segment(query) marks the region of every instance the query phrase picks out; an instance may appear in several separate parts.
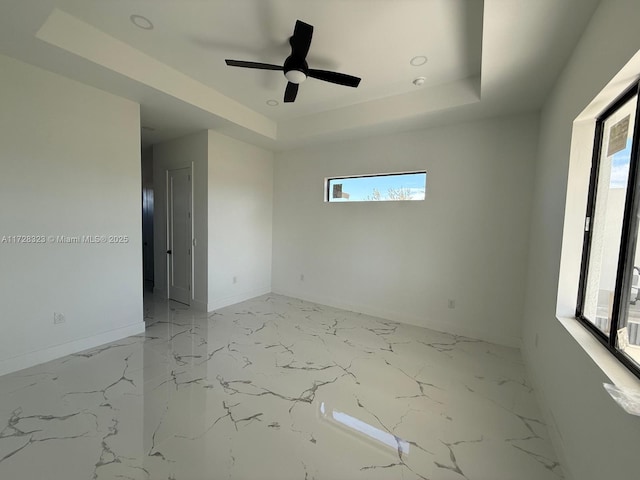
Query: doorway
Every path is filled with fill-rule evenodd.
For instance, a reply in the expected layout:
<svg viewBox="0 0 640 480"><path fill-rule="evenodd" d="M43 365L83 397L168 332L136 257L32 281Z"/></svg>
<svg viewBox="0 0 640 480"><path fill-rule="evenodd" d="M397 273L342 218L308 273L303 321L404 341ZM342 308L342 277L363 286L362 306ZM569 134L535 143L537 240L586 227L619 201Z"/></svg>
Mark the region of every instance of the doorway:
<svg viewBox="0 0 640 480"><path fill-rule="evenodd" d="M168 298L190 306L192 295L192 183L191 167L167 170L167 261L168 283Z"/></svg>
<svg viewBox="0 0 640 480"><path fill-rule="evenodd" d="M147 147L141 151L142 205L142 249L143 271L144 292L152 293L154 288L154 232L153 228L154 204L153 175L153 152L151 147Z"/></svg>

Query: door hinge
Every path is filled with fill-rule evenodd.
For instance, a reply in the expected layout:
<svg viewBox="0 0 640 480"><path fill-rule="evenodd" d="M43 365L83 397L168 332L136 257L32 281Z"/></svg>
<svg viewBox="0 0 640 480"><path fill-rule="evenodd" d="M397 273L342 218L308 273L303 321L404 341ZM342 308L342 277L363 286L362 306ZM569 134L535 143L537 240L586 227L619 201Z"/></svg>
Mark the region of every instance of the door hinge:
<svg viewBox="0 0 640 480"><path fill-rule="evenodd" d="M189 247L188 251L188 255L191 255L191 250Z"/></svg>
<svg viewBox="0 0 640 480"><path fill-rule="evenodd" d="M188 175L188 181L191 181L191 175Z"/></svg>
<svg viewBox="0 0 640 480"><path fill-rule="evenodd" d="M188 288L189 291L191 291L191 285L189 285Z"/></svg>
<svg viewBox="0 0 640 480"><path fill-rule="evenodd" d="M590 226L591 217L586 217L585 222L584 230L585 232L589 232Z"/></svg>
<svg viewBox="0 0 640 480"><path fill-rule="evenodd" d="M188 218L191 218L191 212L188 212Z"/></svg>

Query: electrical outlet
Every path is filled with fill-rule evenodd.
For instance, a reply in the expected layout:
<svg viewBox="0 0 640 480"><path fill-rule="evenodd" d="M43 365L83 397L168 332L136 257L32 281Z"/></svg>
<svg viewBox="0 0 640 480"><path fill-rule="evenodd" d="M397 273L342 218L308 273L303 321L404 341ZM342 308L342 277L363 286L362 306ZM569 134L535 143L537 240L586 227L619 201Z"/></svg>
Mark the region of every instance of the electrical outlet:
<svg viewBox="0 0 640 480"><path fill-rule="evenodd" d="M232 280L233 284L236 284L237 282L237 277L235 276L234 275Z"/></svg>
<svg viewBox="0 0 640 480"><path fill-rule="evenodd" d="M456 307L456 303L455 299L449 299L448 302L448 308L450 309L454 309Z"/></svg>
<svg viewBox="0 0 640 480"><path fill-rule="evenodd" d="M300 281L304 281L304 274L301 274L300 277Z"/></svg>
<svg viewBox="0 0 640 480"><path fill-rule="evenodd" d="M65 316L61 313L54 312L53 321L54 324L61 324L66 322Z"/></svg>

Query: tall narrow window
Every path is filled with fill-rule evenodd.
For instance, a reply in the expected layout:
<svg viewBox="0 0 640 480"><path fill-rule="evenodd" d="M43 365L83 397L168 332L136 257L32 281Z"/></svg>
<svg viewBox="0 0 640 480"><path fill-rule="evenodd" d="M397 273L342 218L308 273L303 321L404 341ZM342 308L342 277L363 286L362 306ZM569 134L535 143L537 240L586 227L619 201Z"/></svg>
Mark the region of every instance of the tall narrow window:
<svg viewBox="0 0 640 480"><path fill-rule="evenodd" d="M638 153L640 132L636 129L639 117L637 84L607 109L597 121L589 198L586 215L582 266L577 311L577 317L624 363L640 376L640 249L635 249L638 242L638 224L640 192L638 185Z"/></svg>

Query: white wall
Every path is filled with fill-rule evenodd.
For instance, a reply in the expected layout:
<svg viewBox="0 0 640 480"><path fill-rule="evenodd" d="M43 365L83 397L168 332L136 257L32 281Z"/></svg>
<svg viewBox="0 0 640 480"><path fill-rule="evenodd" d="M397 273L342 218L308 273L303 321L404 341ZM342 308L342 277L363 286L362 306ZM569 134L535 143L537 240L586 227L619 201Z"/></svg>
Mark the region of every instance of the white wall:
<svg viewBox="0 0 640 480"><path fill-rule="evenodd" d="M519 345L524 285L533 166L538 132L537 114L494 119L439 128L313 147L278 154L276 163L274 213L274 257L273 290L280 293L439 330L462 334L510 345ZM427 192L425 202L345 203L324 203L324 177L418 170L427 170ZM456 301L455 309L448 309L448 298Z"/></svg>
<svg viewBox="0 0 640 480"><path fill-rule="evenodd" d="M271 291L272 239L273 185L273 153L209 130L208 197L209 220L208 229L208 307L209 311L266 293Z"/></svg>
<svg viewBox="0 0 640 480"><path fill-rule="evenodd" d="M168 170L193 166L192 186L193 190L193 234L197 244L193 248L193 265L192 306L202 311L207 311L207 273L208 250L207 231L208 217L207 206L208 136L206 131L197 133L159 144L153 146L154 189L154 291L161 297L167 297L167 189L166 176Z"/></svg>
<svg viewBox="0 0 640 480"><path fill-rule="evenodd" d="M627 415L607 396L601 384L609 379L580 345L570 332L575 322L570 319L562 323L556 317L556 309L565 316L575 309L581 240L588 170L574 170L568 178L572 128L572 123L579 114L640 48L640 9L636 0L606 0L601 3L543 109L538 159L536 168L523 336L523 352L548 417L557 448L570 478L585 480L609 478L637 478L639 474L638 449L640 442L640 418ZM567 180L581 179L584 187L567 192ZM572 237L565 240L563 272L560 271L563 231ZM575 161L589 162L589 154L576 156ZM589 140L586 147L588 153L592 144ZM567 219L565 224L565 200L567 207Z"/></svg>
<svg viewBox="0 0 640 480"><path fill-rule="evenodd" d="M0 55L0 238L5 235L127 235L130 241L122 244L56 244L50 241L37 245L0 243L0 296L2 333L0 337L0 374L25 367L143 331L141 234L139 106L132 102ZM66 323L53 325L53 312L65 314Z"/></svg>

